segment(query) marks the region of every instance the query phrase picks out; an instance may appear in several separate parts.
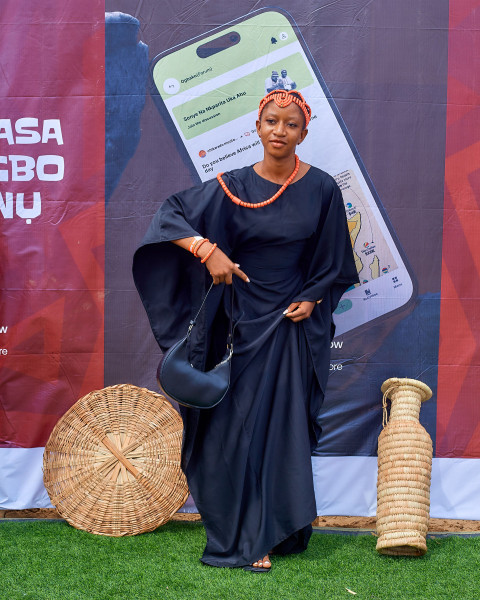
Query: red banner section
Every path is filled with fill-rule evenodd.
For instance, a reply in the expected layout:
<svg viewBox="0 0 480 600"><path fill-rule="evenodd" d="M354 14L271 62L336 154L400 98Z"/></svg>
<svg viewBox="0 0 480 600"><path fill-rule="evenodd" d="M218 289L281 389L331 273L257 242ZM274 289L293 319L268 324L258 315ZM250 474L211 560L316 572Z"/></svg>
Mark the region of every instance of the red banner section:
<svg viewBox="0 0 480 600"><path fill-rule="evenodd" d="M477 60L480 55L480 34L476 22L480 9L478 0L459 0L450 3L450 26L449 39L447 124L442 276L437 418L436 457L480 458L480 405L478 401L478 383L480 376L480 331L479 322L480 288L480 204L475 192L480 182L480 83Z"/></svg>
<svg viewBox="0 0 480 600"><path fill-rule="evenodd" d="M93 389L103 387L104 241L104 1L94 0L66 3L62 0L36 3L24 1L6 2L2 9L0 36L2 110L0 116L0 286L2 297L0 309L0 447L43 447L57 419L82 395Z"/></svg>

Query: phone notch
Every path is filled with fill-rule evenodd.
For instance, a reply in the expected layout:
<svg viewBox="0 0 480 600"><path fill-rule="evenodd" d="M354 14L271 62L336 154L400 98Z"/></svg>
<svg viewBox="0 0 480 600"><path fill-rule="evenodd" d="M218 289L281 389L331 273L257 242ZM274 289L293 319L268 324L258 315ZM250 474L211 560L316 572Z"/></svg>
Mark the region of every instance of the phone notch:
<svg viewBox="0 0 480 600"><path fill-rule="evenodd" d="M207 58L213 55L236 45L240 42L241 38L240 34L235 31L231 31L223 35L200 46L196 50L196 54L201 58Z"/></svg>

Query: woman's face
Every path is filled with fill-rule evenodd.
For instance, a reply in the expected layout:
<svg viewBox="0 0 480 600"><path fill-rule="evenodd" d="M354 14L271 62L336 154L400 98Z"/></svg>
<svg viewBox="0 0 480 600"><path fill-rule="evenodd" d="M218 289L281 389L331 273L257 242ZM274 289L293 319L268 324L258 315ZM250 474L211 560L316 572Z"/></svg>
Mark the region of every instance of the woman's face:
<svg viewBox="0 0 480 600"><path fill-rule="evenodd" d="M302 110L293 102L285 108L278 107L274 101L270 101L265 106L262 112L261 117L256 123L257 131L266 153L279 158L287 157L294 154L297 146L304 140L308 132L304 127L305 119Z"/></svg>

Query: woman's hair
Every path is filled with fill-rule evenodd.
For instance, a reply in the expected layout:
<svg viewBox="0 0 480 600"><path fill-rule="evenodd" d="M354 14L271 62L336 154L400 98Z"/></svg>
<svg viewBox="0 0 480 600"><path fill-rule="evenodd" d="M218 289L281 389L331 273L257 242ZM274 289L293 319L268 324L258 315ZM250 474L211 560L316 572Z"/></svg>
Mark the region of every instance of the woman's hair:
<svg viewBox="0 0 480 600"><path fill-rule="evenodd" d="M258 115L260 121L262 112L266 104L273 100L278 107L283 108L291 104L292 102L299 106L304 115L305 121L305 129L308 125L311 117L311 108L306 102L302 94L295 90L273 90L265 95L261 101L260 100Z"/></svg>

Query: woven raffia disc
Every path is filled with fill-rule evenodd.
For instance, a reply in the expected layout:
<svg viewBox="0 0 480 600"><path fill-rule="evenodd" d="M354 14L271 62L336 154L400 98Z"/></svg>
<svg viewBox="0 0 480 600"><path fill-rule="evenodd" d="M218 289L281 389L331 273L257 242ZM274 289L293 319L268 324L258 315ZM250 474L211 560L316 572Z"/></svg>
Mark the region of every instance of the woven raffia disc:
<svg viewBox="0 0 480 600"><path fill-rule="evenodd" d="M188 494L186 479L180 467L180 455L182 432L182 418L164 397L146 389L126 384L105 388L88 394L76 402L57 423L46 445L43 460L44 482L51 501L58 511L72 526L92 533L113 536L132 535L153 530L167 521L186 501Z"/></svg>

